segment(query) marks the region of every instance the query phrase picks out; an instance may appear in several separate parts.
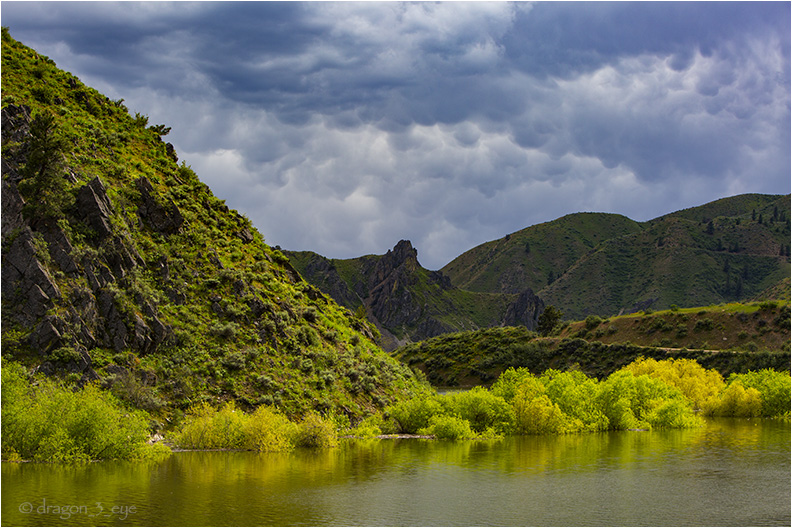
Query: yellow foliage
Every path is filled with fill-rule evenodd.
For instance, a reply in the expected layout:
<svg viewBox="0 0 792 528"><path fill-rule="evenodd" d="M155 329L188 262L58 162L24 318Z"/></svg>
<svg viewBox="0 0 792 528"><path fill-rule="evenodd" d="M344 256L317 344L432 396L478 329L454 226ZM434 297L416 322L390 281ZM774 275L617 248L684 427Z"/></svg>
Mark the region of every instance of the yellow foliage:
<svg viewBox="0 0 792 528"><path fill-rule="evenodd" d="M719 396L708 401L704 409L705 414L717 416L750 417L756 417L761 416L762 401L761 394L758 390L751 388L746 389L740 381L735 381L728 386Z"/></svg>
<svg viewBox="0 0 792 528"><path fill-rule="evenodd" d="M678 388L682 393L692 404L695 409L701 409L707 401L718 395L725 388L725 383L720 373L713 369L704 369L696 360L682 359L670 359L659 361L652 359L641 358L621 369L631 372L636 376L645 374L663 381L667 384Z"/></svg>

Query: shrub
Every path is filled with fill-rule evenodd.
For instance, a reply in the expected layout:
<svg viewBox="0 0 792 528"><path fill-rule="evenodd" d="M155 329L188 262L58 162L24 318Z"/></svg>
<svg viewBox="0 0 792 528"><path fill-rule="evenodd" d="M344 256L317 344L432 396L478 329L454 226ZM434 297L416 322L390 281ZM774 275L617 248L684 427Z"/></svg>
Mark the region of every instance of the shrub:
<svg viewBox="0 0 792 528"><path fill-rule="evenodd" d="M493 429L500 432L508 431L513 420L511 406L501 397L481 387L476 387L468 391L447 394L439 398L445 414L457 416L461 419L467 421L469 426L476 432L482 432L488 429Z"/></svg>
<svg viewBox="0 0 792 528"><path fill-rule="evenodd" d="M513 403L515 418L514 429L517 433L534 435L543 434L558 434L566 432L566 420L558 405L553 403L547 395L540 392L533 382L527 382L518 388Z"/></svg>
<svg viewBox="0 0 792 528"><path fill-rule="evenodd" d="M410 434L415 434L421 429L428 427L430 424L431 417L442 412L442 407L435 397L428 394L423 394L390 406L386 410L386 414L393 418L396 422L398 427L398 432Z"/></svg>
<svg viewBox="0 0 792 528"><path fill-rule="evenodd" d="M685 397L693 404L694 408L702 408L706 401L718 395L725 386L723 378L716 370L703 368L696 360L682 359L669 359L660 361L650 358L640 358L621 370L632 372L636 377L645 374L660 380L680 390Z"/></svg>
<svg viewBox="0 0 792 528"><path fill-rule="evenodd" d="M754 389L760 393L761 401L761 408L760 415L766 417L776 417L788 415L790 411L790 393L792 379L789 372L781 372L768 369L763 369L759 371L753 371L743 374L732 374L729 378L729 384L740 382L747 390Z"/></svg>
<svg viewBox="0 0 792 528"><path fill-rule="evenodd" d="M597 380L590 378L580 371L561 372L553 370L548 370L540 377L540 381L544 384L547 395L561 410L568 418L568 427L575 430L598 431L608 429L608 419L599 408L597 401L597 395L599 390Z"/></svg>
<svg viewBox="0 0 792 528"><path fill-rule="evenodd" d="M465 439L471 439L477 436L472 429L469 421L456 416L444 415L436 415L431 418L429 427L420 430L419 433L425 435L433 435L438 439L456 440Z"/></svg>
<svg viewBox="0 0 792 528"><path fill-rule="evenodd" d="M14 363L4 363L2 369L2 457L30 459L38 461L84 461L96 459L129 459L153 457L167 448L148 446L145 442L148 436L148 421L144 412L127 410L110 394L91 384L78 391L73 391L48 379L36 379L36 386L30 385L23 367Z"/></svg>
<svg viewBox="0 0 792 528"><path fill-rule="evenodd" d="M368 417L363 420L355 427L349 430L349 434L355 437L362 438L372 438L382 434L382 417L377 414Z"/></svg>
<svg viewBox="0 0 792 528"><path fill-rule="evenodd" d="M517 394L517 390L522 383L526 380L536 378L527 368L516 368L510 367L502 373L490 389L492 393L503 398L506 402L511 403Z"/></svg>
<svg viewBox="0 0 792 528"><path fill-rule="evenodd" d="M299 447L332 447L337 445L337 436L333 422L325 419L316 412L310 412L302 421L298 426L295 438L295 445Z"/></svg>
<svg viewBox="0 0 792 528"><path fill-rule="evenodd" d="M193 407L189 410L185 422L180 431L175 437L175 443L181 447L210 449L217 448L241 448L245 444L244 437L244 430L246 418L242 412L236 409L232 401L226 404L220 410L216 411L208 404L204 402Z"/></svg>
<svg viewBox="0 0 792 528"><path fill-rule="evenodd" d="M599 326L602 320L599 316L593 315L589 315L585 320L585 326L587 330L592 330Z"/></svg>
<svg viewBox="0 0 792 528"><path fill-rule="evenodd" d="M717 397L709 401L703 410L706 415L719 416L748 417L755 417L760 415L762 403L759 391L753 388L746 389L740 381L734 381Z"/></svg>
<svg viewBox="0 0 792 528"><path fill-rule="evenodd" d="M694 326L694 331L698 332L699 331L711 331L714 327L714 322L708 318L697 320Z"/></svg>
<svg viewBox="0 0 792 528"><path fill-rule="evenodd" d="M244 440L242 444L245 448L261 452L268 451L283 451L291 449L297 432L296 426L283 415L265 406L261 406L253 413L249 415L243 427Z"/></svg>

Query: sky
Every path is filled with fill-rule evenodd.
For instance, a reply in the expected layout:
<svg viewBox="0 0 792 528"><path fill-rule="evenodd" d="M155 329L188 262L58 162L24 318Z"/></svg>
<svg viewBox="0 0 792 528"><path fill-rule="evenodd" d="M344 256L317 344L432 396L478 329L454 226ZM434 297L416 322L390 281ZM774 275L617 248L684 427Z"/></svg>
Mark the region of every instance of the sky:
<svg viewBox="0 0 792 528"><path fill-rule="evenodd" d="M250 218L269 244L292 250L312 250L332 259L384 253L402 239L410 239L424 268L438 269L474 246L567 214L586 211L618 213L640 221L741 193L790 194L790 2L617 3L397 2L2 2L0 18L12 35L112 99L172 129L166 139L218 197Z"/></svg>

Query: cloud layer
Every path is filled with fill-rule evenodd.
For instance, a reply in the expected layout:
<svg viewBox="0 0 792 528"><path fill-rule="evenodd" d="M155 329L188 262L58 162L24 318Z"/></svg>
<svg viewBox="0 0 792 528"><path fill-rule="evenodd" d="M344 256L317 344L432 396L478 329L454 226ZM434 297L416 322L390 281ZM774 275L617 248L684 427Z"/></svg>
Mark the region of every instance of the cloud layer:
<svg viewBox="0 0 792 528"><path fill-rule="evenodd" d="M790 193L790 8L788 3L497 3L255 3L69 3L3 2L3 23L13 35L112 98L124 98L128 107L173 128L170 137L180 155L230 205L246 213L270 243L341 258L384 252L402 238L411 238L425 267L437 268L478 243L575 211L613 211L641 220L741 192Z"/></svg>

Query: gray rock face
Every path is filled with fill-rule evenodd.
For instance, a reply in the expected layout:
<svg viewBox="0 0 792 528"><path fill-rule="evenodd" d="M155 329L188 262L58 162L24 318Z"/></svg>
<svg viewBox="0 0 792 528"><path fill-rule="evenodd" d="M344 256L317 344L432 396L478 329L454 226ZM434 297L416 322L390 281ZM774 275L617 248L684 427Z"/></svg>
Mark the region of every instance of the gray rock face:
<svg viewBox="0 0 792 528"><path fill-rule="evenodd" d="M525 326L530 330L535 330L539 315L543 312L545 307L544 303L540 298L536 296L532 290L527 289L520 294L515 301L508 306L505 314L504 321L504 326Z"/></svg>
<svg viewBox="0 0 792 528"><path fill-rule="evenodd" d="M93 230L100 241L112 235L112 226L110 221L112 210L112 205L101 180L97 177L81 188L78 193L76 199L76 205L79 217L86 221Z"/></svg>
<svg viewBox="0 0 792 528"><path fill-rule="evenodd" d="M138 214L145 223L155 231L165 234L172 234L178 232L184 222L184 219L177 207L171 200L166 205L162 205L155 197L155 190L147 178L142 177L135 181L136 186L141 194L142 202L138 209Z"/></svg>
<svg viewBox="0 0 792 528"><path fill-rule="evenodd" d="M29 324L41 317L54 306L53 301L61 296L60 290L52 277L39 260L34 243L34 236L30 228L26 227L6 248L5 243L2 259L2 289L6 300L17 308L13 310L14 318L22 324Z"/></svg>

